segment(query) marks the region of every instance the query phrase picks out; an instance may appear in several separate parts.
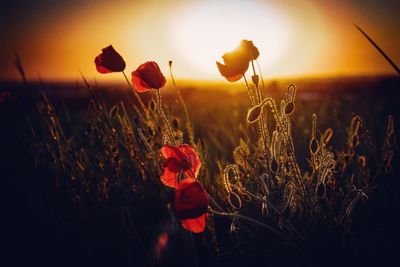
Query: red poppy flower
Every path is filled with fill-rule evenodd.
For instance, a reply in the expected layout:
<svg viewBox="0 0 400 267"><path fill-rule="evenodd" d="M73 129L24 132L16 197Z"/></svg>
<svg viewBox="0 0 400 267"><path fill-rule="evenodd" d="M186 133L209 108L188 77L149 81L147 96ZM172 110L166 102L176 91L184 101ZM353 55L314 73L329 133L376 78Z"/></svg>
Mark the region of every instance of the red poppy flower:
<svg viewBox="0 0 400 267"><path fill-rule="evenodd" d="M186 179L194 180L198 174L201 166L200 160L196 152L193 148L186 144L183 144L179 146L174 146L164 145L161 149L161 153L165 160L163 164L164 171L161 177L160 176L161 180L165 185L176 188L179 182L178 178L180 171L188 177L190 177Z"/></svg>
<svg viewBox="0 0 400 267"><path fill-rule="evenodd" d="M158 89L162 88L165 84L166 80L161 71L157 63L153 61L149 61L139 66L136 70L132 72L132 82L135 89L139 92L144 92L148 91L152 89Z"/></svg>
<svg viewBox="0 0 400 267"><path fill-rule="evenodd" d="M238 80L243 77L249 66L250 61L257 59L259 55L259 51L254 45L252 41L242 40L237 48L231 52L225 53L222 57L224 64L220 63L221 62L216 62L219 71L220 71L221 75L225 77L228 81L233 82Z"/></svg>
<svg viewBox="0 0 400 267"><path fill-rule="evenodd" d="M181 220L182 227L191 232L198 233L204 231L206 224L206 214L209 202L209 198L207 193L202 185L198 182L191 179L184 179L179 183L175 192L174 205L175 212L177 217Z"/></svg>
<svg viewBox="0 0 400 267"><path fill-rule="evenodd" d="M120 72L124 70L126 66L125 62L121 56L121 55L116 52L114 48L111 45L107 47L102 49L102 53L98 55L95 59L96 68L98 72L103 73Z"/></svg>

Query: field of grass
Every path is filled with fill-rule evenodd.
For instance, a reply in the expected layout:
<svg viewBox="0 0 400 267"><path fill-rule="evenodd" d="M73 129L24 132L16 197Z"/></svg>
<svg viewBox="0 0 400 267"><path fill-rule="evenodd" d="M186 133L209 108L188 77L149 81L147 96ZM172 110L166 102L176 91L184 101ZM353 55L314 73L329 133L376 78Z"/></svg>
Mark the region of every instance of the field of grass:
<svg viewBox="0 0 400 267"><path fill-rule="evenodd" d="M285 121L284 132L290 134L289 138L280 137L282 132L277 130L281 164L276 170L271 165L271 157L262 153L273 153L274 138L269 138L269 152L263 151L256 124L248 124L246 118L250 103L244 84L219 83L177 83L189 111L190 123L194 131L194 143L190 139L185 113L174 87L170 85L162 89L163 107L179 143L188 143L196 148L202 163L198 177L211 197L206 230L198 235L183 230L173 211L173 191L160 182L162 159L159 150L167 138L162 118L157 111L156 96L150 92L141 95L153 119L148 121L141 115L140 108L129 88L123 84L109 85L79 82L75 83L0 83L1 166L2 194L5 198L4 234L7 245L6 253L15 264L23 263L58 266L281 266L384 265L396 259L400 235L398 214L400 210L399 191L398 137L400 116L398 100L400 81L397 77L372 77L313 79L266 81L263 96L273 98L279 110L290 83L297 85L294 113L280 116ZM270 137L278 127L272 111L263 113ZM333 154L334 165L325 167L329 172L325 182L320 181L324 168L322 157ZM311 146L313 113L316 120L314 133L319 147L313 156ZM226 183L231 183L232 193L228 192ZM291 164L293 155L297 167ZM225 169L231 163L235 168ZM299 169L299 182L295 169Z"/></svg>

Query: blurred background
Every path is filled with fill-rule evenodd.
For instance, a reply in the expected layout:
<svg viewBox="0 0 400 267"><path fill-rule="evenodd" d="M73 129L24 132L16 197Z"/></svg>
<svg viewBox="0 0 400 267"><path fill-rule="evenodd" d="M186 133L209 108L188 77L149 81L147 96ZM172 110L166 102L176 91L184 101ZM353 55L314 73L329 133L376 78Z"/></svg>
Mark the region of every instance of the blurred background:
<svg viewBox="0 0 400 267"><path fill-rule="evenodd" d="M345 1L297 0L282 1L272 0L221 0L217 1L205 0L156 0L142 1L64 0L12 1L1 1L0 16L0 80L16 80L19 76L12 63L15 53L20 55L28 77L35 80L39 76L46 81L74 81L79 77L78 68L89 77L105 78L95 72L93 61L102 48L112 44L125 59L128 73L146 60L153 60L159 63L163 71L167 71L167 60L174 60L175 78L190 80L222 80L215 65L223 53L232 50L241 39L252 39L261 52L259 59L265 78L331 76L389 75L393 73L390 67L355 28L352 23L358 24L382 47L395 62L400 62L400 38L398 31L400 20L398 13L400 1L356 0ZM104 79L119 79L119 74L113 74Z"/></svg>

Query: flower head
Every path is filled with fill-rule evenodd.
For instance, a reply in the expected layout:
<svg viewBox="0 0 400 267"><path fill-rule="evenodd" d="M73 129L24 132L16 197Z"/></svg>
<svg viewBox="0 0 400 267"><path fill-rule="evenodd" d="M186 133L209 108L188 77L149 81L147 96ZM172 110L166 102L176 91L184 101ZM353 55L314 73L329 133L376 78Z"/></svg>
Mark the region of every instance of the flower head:
<svg viewBox="0 0 400 267"><path fill-rule="evenodd" d="M249 66L250 61L257 59L259 55L259 51L254 45L252 41L242 40L237 48L231 52L225 53L222 57L224 64L220 63L221 62L216 62L219 71L220 71L221 75L225 77L228 81L233 82L238 80L243 77Z"/></svg>
<svg viewBox="0 0 400 267"><path fill-rule="evenodd" d="M163 164L164 171L161 177L161 181L166 185L172 187L177 188L179 182L178 179L180 173L186 175L188 178L187 179L194 180L198 174L201 166L200 160L196 152L193 148L186 144L183 144L179 146L174 146L164 145L161 149L161 153L165 160Z"/></svg>
<svg viewBox="0 0 400 267"><path fill-rule="evenodd" d="M103 73L120 72L124 70L126 66L125 62L120 54L118 54L112 46L113 45L109 45L108 47L102 49L102 53L98 55L95 59L96 68L98 72Z"/></svg>
<svg viewBox="0 0 400 267"><path fill-rule="evenodd" d="M148 91L152 89L159 89L165 86L166 80L161 71L157 63L153 61L149 61L139 66L136 70L132 72L132 82L135 89L139 92L144 92Z"/></svg>
<svg viewBox="0 0 400 267"><path fill-rule="evenodd" d="M191 232L198 233L204 231L206 223L206 214L209 202L209 198L207 193L202 185L198 182L191 179L183 179L178 185L175 194L174 203L174 207L176 215L181 221L182 227Z"/></svg>
<svg viewBox="0 0 400 267"><path fill-rule="evenodd" d="M256 60L259 56L259 52L256 46L254 46L253 42L248 40L241 40L241 41L237 49L240 50L248 56L249 60Z"/></svg>

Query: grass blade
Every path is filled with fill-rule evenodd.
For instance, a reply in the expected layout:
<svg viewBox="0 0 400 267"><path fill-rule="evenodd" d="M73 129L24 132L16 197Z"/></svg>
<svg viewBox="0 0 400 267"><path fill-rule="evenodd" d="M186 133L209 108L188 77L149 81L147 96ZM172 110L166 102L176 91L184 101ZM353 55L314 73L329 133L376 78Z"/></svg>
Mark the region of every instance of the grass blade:
<svg viewBox="0 0 400 267"><path fill-rule="evenodd" d="M399 67L395 64L385 52L373 41L371 37L367 35L367 33L362 30L358 25L354 24L354 25L363 35L379 52L388 62L397 73L400 77L400 71Z"/></svg>

